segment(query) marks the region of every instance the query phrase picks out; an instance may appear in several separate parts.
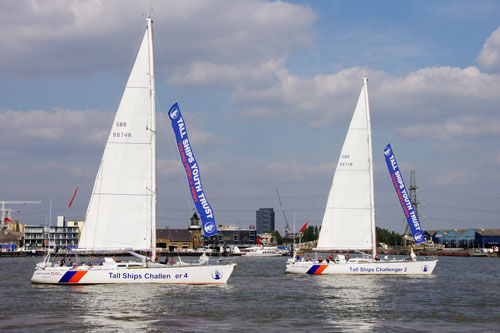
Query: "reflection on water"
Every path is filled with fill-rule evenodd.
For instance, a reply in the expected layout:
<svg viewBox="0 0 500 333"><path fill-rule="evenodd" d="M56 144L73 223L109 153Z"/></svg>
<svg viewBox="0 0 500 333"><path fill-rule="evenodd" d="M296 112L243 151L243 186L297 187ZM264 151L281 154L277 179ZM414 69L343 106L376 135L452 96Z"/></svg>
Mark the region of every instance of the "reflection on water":
<svg viewBox="0 0 500 333"><path fill-rule="evenodd" d="M154 325L159 319L158 312L163 310L157 302L160 286L156 285L135 285L131 287L130 285L91 285L87 286L72 287L74 294L79 300L81 313L79 317L89 329L105 328L114 331L142 331Z"/></svg>
<svg viewBox="0 0 500 333"><path fill-rule="evenodd" d="M496 277L500 268L500 259L486 258L441 258L432 277L377 276L307 275L284 274L286 258L240 258L228 285L219 286L175 285L117 285L71 286L31 285L30 280L35 264L41 258L0 258L0 332L60 331L83 332L156 332L174 331L193 332L220 331L243 331L247 332L276 331L299 332L308 331L321 332L354 331L358 332L457 331L497 331L500 324L500 312L497 305L500 294L500 283Z"/></svg>
<svg viewBox="0 0 500 333"><path fill-rule="evenodd" d="M379 282L380 276L360 276L338 275L320 275L315 280L323 295L319 302L319 307L328 319L329 324L334 325L340 328L344 331L353 330L371 331L377 318L376 314L379 312L379 301L384 297L385 284Z"/></svg>

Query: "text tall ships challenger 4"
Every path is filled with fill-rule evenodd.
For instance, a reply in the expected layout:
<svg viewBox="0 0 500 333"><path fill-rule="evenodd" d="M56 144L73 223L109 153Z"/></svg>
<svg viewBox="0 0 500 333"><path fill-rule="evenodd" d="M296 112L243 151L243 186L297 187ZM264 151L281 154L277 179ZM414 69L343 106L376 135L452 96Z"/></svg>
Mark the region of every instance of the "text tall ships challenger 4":
<svg viewBox="0 0 500 333"><path fill-rule="evenodd" d="M102 265L82 265L66 266L54 265L48 257L37 265L31 281L35 283L50 284L99 284L122 283L171 283L194 284L225 284L232 273L235 264L210 263L206 260L190 264L161 264L156 259L157 182L155 106L155 92L152 23L151 18L146 18L147 26L109 135L95 181L78 247L80 251L92 252L107 251L127 251L139 259L135 261L119 261L109 257L104 259ZM211 219L204 222L204 236L217 234L215 222ZM200 194L195 202L198 209L203 209L205 202L200 204ZM136 251L148 251L152 257L139 255ZM182 116L171 110L170 115ZM197 170L196 177L200 176Z"/></svg>

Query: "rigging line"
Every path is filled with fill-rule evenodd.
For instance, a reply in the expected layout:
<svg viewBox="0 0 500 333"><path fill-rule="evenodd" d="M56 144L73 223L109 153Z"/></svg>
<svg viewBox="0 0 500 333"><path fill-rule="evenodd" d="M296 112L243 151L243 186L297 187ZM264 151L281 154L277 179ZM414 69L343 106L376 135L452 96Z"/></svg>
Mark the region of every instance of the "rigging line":
<svg viewBox="0 0 500 333"><path fill-rule="evenodd" d="M277 198L274 196L259 196L237 197L218 197L214 196L216 197L211 197L212 200L239 200L260 199L267 199L274 200ZM323 198L327 196L327 194L318 194L316 195L295 195L281 196L281 198L289 199L312 198ZM183 199L182 197L170 196L164 196L159 198L160 199L169 199L167 200Z"/></svg>
<svg viewBox="0 0 500 333"><path fill-rule="evenodd" d="M157 121L157 126L158 124L162 128L165 135L169 144L171 156L174 156L174 160L178 163L181 163L180 158L176 142L174 143L172 135L166 134L172 131L168 111L163 113L161 112L157 112L158 115L160 115L160 121ZM174 172L177 174L177 178L182 189L183 189L184 195L183 199L186 200L187 205L192 212L195 208L194 203L192 202L190 194L186 185L186 178L181 175L186 171L184 170L181 172ZM160 51L160 58L163 62L165 69L167 66L167 59L165 50L158 35L158 31L152 36L155 40L156 50ZM163 108L160 101L159 96L157 91L155 96L156 100L157 110L162 110ZM158 201L163 198L157 197Z"/></svg>
<svg viewBox="0 0 500 333"><path fill-rule="evenodd" d="M173 140L172 136L167 134L170 131L172 131L169 117L167 112L160 112L163 108L160 101L158 91L156 91L156 95L155 97L157 109L157 128L160 127L167 138L168 144L170 148L170 155L174 157L175 162L179 163L180 161L179 153L177 149L177 144ZM192 212L195 208L194 203L192 202L190 194L186 186L186 181L182 175L185 171L181 172L175 172L180 185L184 192L184 196L182 199L186 200L187 205ZM155 49L160 52L160 58L166 68L167 64L166 58L167 59L165 51L157 32L153 36L156 47ZM157 198L158 200L163 199L158 196Z"/></svg>
<svg viewBox="0 0 500 333"><path fill-rule="evenodd" d="M491 199L495 199L500 198L500 195L496 195L492 194L488 195L480 194L468 194L452 192L445 191L439 190L435 190L433 189L432 191L428 191L428 193L438 193L450 195L461 196L468 197L472 197L476 198L479 197Z"/></svg>
<svg viewBox="0 0 500 333"><path fill-rule="evenodd" d="M98 144L99 142L96 137L92 151L88 159L82 172L75 191L73 198L74 199L81 184L90 164L90 162L93 158L97 149ZM71 207L71 206L68 205L65 210L63 215L66 216ZM71 200L72 204L73 200Z"/></svg>
<svg viewBox="0 0 500 333"><path fill-rule="evenodd" d="M254 209L219 209L216 211L220 212L224 212L243 213L247 212L250 213L254 213L257 211ZM289 212L295 212L302 211L300 212L307 211L313 211L313 209L307 208L298 208L296 209L289 209L284 211ZM173 209L169 208L158 209L161 211L191 211L187 209L177 208Z"/></svg>
<svg viewBox="0 0 500 333"><path fill-rule="evenodd" d="M423 205L427 208L444 209L450 209L464 211L471 212L475 212L490 213L499 214L500 212L500 211L492 210L476 209L470 208L466 208L453 206L441 205L429 204L425 204Z"/></svg>

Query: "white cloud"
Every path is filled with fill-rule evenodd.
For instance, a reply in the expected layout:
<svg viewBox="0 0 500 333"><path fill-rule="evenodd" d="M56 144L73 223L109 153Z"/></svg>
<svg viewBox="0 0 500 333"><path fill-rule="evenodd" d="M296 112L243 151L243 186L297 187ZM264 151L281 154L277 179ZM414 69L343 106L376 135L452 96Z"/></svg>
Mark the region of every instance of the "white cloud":
<svg viewBox="0 0 500 333"><path fill-rule="evenodd" d="M500 26L492 33L483 46L481 51L477 59L478 64L484 68L491 71L496 73L500 72Z"/></svg>
<svg viewBox="0 0 500 333"><path fill-rule="evenodd" d="M398 130L399 133L403 136L407 136L411 138L418 138L423 137L436 139L446 141L461 139L481 138L496 137L500 137L500 121L497 117L493 118L470 116L462 116L451 119L448 119L438 123L424 124L414 124Z"/></svg>
<svg viewBox="0 0 500 333"><path fill-rule="evenodd" d="M431 181L432 184L440 186L451 185L463 185L470 184L473 180L477 178L477 174L473 172L472 174L467 168L463 167L459 167L453 170L449 170L445 173L441 173L433 179Z"/></svg>
<svg viewBox="0 0 500 333"><path fill-rule="evenodd" d="M433 137L447 138L454 133L458 134L460 124L468 128L463 130L470 136L489 135L497 136L498 88L500 84L500 76L481 72L475 67L460 68L452 67L436 67L424 68L410 73L402 77L390 75L384 72L358 68L350 68L334 74L319 75L309 78L300 77L289 73L284 66L274 67L275 73L271 82L267 77L259 86L253 82L250 86L241 80L231 98L245 109L244 114L251 117L286 116L287 120L305 121L312 127L328 126L340 120L346 121L352 113L361 87L361 77L365 75L369 76L369 92L371 101L372 117L376 120L391 121L395 127L405 126L409 123L426 124L413 126L413 134L429 135ZM444 122L447 126L446 131L436 135ZM493 119L492 123L479 118Z"/></svg>
<svg viewBox="0 0 500 333"><path fill-rule="evenodd" d="M3 52L0 61L0 72L4 75L26 76L84 74L98 71L123 70L130 61L134 49L141 37L140 29L144 24L141 14L146 8L142 2L130 0L89 1L69 0L47 1L11 1L4 4L0 15L0 48ZM228 0L222 1L206 0L202 1L151 1L158 51L168 58L167 70L196 67L200 64L240 64L249 62L258 63L279 57L297 47L308 47L312 42L312 25L317 16L311 8L279 1L271 2L260 0Z"/></svg>
<svg viewBox="0 0 500 333"><path fill-rule="evenodd" d="M2 126L0 132L0 141L10 143L6 145L0 145L0 152L6 154L14 154L21 150L37 152L42 146L44 153L54 153L58 152L77 153L82 152L90 154L95 145L104 146L114 117L114 112L105 112L91 109L78 111L59 108L48 111L40 110L19 111L15 110L0 110L0 122ZM193 144L198 145L211 144L224 142L213 134L201 128L205 125L201 117L196 117L192 115L187 115L190 139ZM167 114L159 114L158 118L163 122L161 137L172 136Z"/></svg>
<svg viewBox="0 0 500 333"><path fill-rule="evenodd" d="M0 110L0 124L2 124L2 129L0 132L0 141L9 142L9 145L2 145L1 150L4 151L15 150L20 147L28 148L34 146L45 145L49 148L54 145L54 150L64 147L69 150L81 147L83 145L90 145L94 144L99 140L104 141L109 130L103 126L107 123L111 124L112 119L109 113L91 109L82 111L76 111L58 108L54 108L52 111L38 110L20 111L10 110Z"/></svg>
<svg viewBox="0 0 500 333"><path fill-rule="evenodd" d="M255 64L221 64L205 62L195 62L179 68L175 69L169 81L181 85L212 85L233 86L245 82L246 85L262 84L264 82L270 83L276 72L282 69L285 63L286 58L272 59Z"/></svg>

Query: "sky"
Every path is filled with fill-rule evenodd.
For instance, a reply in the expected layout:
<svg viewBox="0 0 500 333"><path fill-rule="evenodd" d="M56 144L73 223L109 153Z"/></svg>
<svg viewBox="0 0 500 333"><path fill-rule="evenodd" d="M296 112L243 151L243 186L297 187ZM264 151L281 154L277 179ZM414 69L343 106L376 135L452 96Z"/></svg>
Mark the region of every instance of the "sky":
<svg viewBox="0 0 500 333"><path fill-rule="evenodd" d="M13 218L30 225L54 223L58 214L83 221L103 149L145 27L145 15L149 10L154 21L157 99L159 227L185 228L194 209L174 141L174 136L166 112L178 100L200 169L205 192L214 210L217 224L246 228L255 223L256 209L271 207L276 211L276 229L283 234L284 214L290 226L299 229L308 218L311 225L320 226L335 167L362 84L362 76L368 77L373 139L376 213L377 226L402 233L406 223L386 168L382 150L391 143L408 187L411 169L415 171L422 229L500 228L500 1L274 1L252 0L133 1L125 0L4 0L0 4L0 201L43 201L38 205L10 205ZM71 209L66 208L77 185L79 190ZM275 191L281 195L281 207Z"/></svg>

